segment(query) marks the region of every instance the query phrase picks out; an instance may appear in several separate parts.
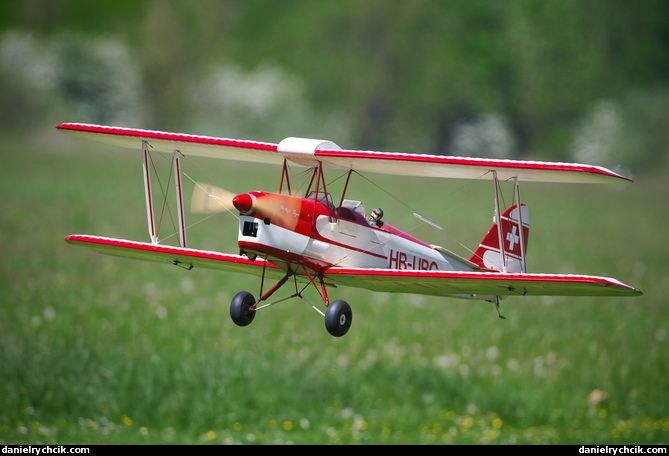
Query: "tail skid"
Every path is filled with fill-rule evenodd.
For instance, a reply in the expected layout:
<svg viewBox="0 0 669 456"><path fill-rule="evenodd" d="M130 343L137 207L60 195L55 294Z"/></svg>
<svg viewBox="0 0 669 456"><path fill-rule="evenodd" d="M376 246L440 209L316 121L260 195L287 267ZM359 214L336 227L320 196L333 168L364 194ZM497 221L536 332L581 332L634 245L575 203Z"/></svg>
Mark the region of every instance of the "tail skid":
<svg viewBox="0 0 669 456"><path fill-rule="evenodd" d="M500 218L501 222L501 230L497 219L481 242L479 246L469 260L478 265L482 269L506 272L526 272L526 266L525 257L529 234L529 212L526 204L520 204L520 211L517 205L513 205L504 212ZM503 238L500 244L500 234Z"/></svg>

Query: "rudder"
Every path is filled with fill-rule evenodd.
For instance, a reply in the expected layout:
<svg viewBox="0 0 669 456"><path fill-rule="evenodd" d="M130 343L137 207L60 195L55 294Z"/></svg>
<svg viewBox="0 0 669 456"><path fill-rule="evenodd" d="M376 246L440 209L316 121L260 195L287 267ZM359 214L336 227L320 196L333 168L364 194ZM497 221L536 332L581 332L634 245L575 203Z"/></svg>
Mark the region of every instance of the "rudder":
<svg viewBox="0 0 669 456"><path fill-rule="evenodd" d="M504 243L502 244L505 258L505 269L502 264L499 237L499 229L496 221L489 230L472 256L469 260L477 265L482 269L510 272L526 272L525 259L529 234L529 212L526 205L522 203L520 211L517 205L513 205L504 212L501 217L502 234ZM522 223L522 231L519 229Z"/></svg>

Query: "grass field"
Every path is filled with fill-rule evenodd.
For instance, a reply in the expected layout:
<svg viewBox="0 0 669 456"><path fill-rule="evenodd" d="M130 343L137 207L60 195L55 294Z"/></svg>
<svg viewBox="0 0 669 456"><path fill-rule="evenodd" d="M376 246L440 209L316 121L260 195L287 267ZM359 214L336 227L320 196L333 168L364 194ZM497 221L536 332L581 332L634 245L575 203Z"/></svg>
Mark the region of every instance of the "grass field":
<svg viewBox="0 0 669 456"><path fill-rule="evenodd" d="M353 306L354 324L345 338L332 338L325 330L321 316L296 299L260 312L250 327L238 328L228 318L229 299L240 289L257 293L257 278L170 267L107 257L67 245L61 238L75 232L147 241L140 155L68 137L53 130L31 139L4 137L0 178L3 206L0 216L0 444L222 444L226 443L299 444L665 444L669 442L669 309L668 176L640 177L630 186L568 186L527 184L521 190L533 218L528 257L531 271L592 274L613 277L642 289L644 296L636 298L515 298L501 303L506 320L498 319L493 304L452 299L375 293L352 289L330 290L330 297L345 299ZM349 197L361 196L369 208L382 205L391 223L417 236L468 256L461 244L473 249L491 224L492 190L489 182L381 178L375 181L395 197L364 181L354 184ZM189 176L237 191L278 188L278 169L203 161L187 165ZM193 225L190 246L235 253L236 219L223 214ZM410 216L416 210L447 228L441 233Z"/></svg>

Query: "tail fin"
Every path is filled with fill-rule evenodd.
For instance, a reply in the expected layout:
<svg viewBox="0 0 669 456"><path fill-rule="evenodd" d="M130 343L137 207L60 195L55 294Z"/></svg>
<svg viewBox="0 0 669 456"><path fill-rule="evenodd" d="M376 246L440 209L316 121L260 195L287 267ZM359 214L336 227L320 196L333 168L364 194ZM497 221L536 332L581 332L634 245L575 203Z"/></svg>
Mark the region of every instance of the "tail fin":
<svg viewBox="0 0 669 456"><path fill-rule="evenodd" d="M520 212L517 205L513 205L504 212L501 217L501 222L503 241L503 247L505 259L505 268L503 268L500 249L499 231L497 221L492 226L481 242L479 246L470 259L473 263L478 264L480 268L499 271L506 270L506 272L526 272L525 259L529 234L529 212L527 206L522 203ZM523 229L520 231L521 221Z"/></svg>

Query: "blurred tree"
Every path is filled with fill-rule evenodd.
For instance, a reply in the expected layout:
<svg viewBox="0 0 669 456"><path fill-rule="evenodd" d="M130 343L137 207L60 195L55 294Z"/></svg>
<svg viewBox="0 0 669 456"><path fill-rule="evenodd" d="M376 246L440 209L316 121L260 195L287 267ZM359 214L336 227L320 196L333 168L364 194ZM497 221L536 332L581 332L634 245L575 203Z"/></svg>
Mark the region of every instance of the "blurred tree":
<svg viewBox="0 0 669 456"><path fill-rule="evenodd" d="M272 60L304 78L315 106L345 111L351 119L352 135L358 147L450 153L457 128L490 113L499 113L508 118L519 154L558 159L565 158L575 120L597 99L621 95L629 84L644 84L663 79L669 58L667 47L668 4L661 0L645 0L632 6L626 1L535 0L493 1L463 1L341 0L335 4L328 2L249 0L231 31L240 39L235 45L235 60L251 65L260 60ZM642 72L637 67L640 61L646 62Z"/></svg>
<svg viewBox="0 0 669 456"><path fill-rule="evenodd" d="M151 109L142 126L178 130L198 109L191 99L194 84L209 80L227 66L250 75L272 67L285 71L287 80L304 83L304 90L293 91L314 108L314 116L329 120L334 113L347 119L353 147L447 154L460 152L463 130L470 136L483 127L509 128L507 144L516 149L513 155L565 160L576 124L599 100L624 98L627 93L649 87L666 86L669 67L669 3L664 0L641 0L632 4L625 0L443 0L340 0L334 3L315 0L140 0L129 2L113 0L7 0L0 5L0 30L21 27L51 36L66 30L86 35L110 35L130 46L144 80L143 104ZM482 149L477 155L486 155L491 151Z"/></svg>
<svg viewBox="0 0 669 456"><path fill-rule="evenodd" d="M237 5L233 2L223 2L215 0L200 0L196 3L178 0L149 0L141 17L142 26L136 40L139 55L142 60L147 89L147 98L145 102L154 108L155 119L152 126L163 129L179 129L184 120L194 114L187 110L192 106L185 97L192 85L202 80L212 68L212 64L225 60L225 41L230 39L229 24L236 16Z"/></svg>

